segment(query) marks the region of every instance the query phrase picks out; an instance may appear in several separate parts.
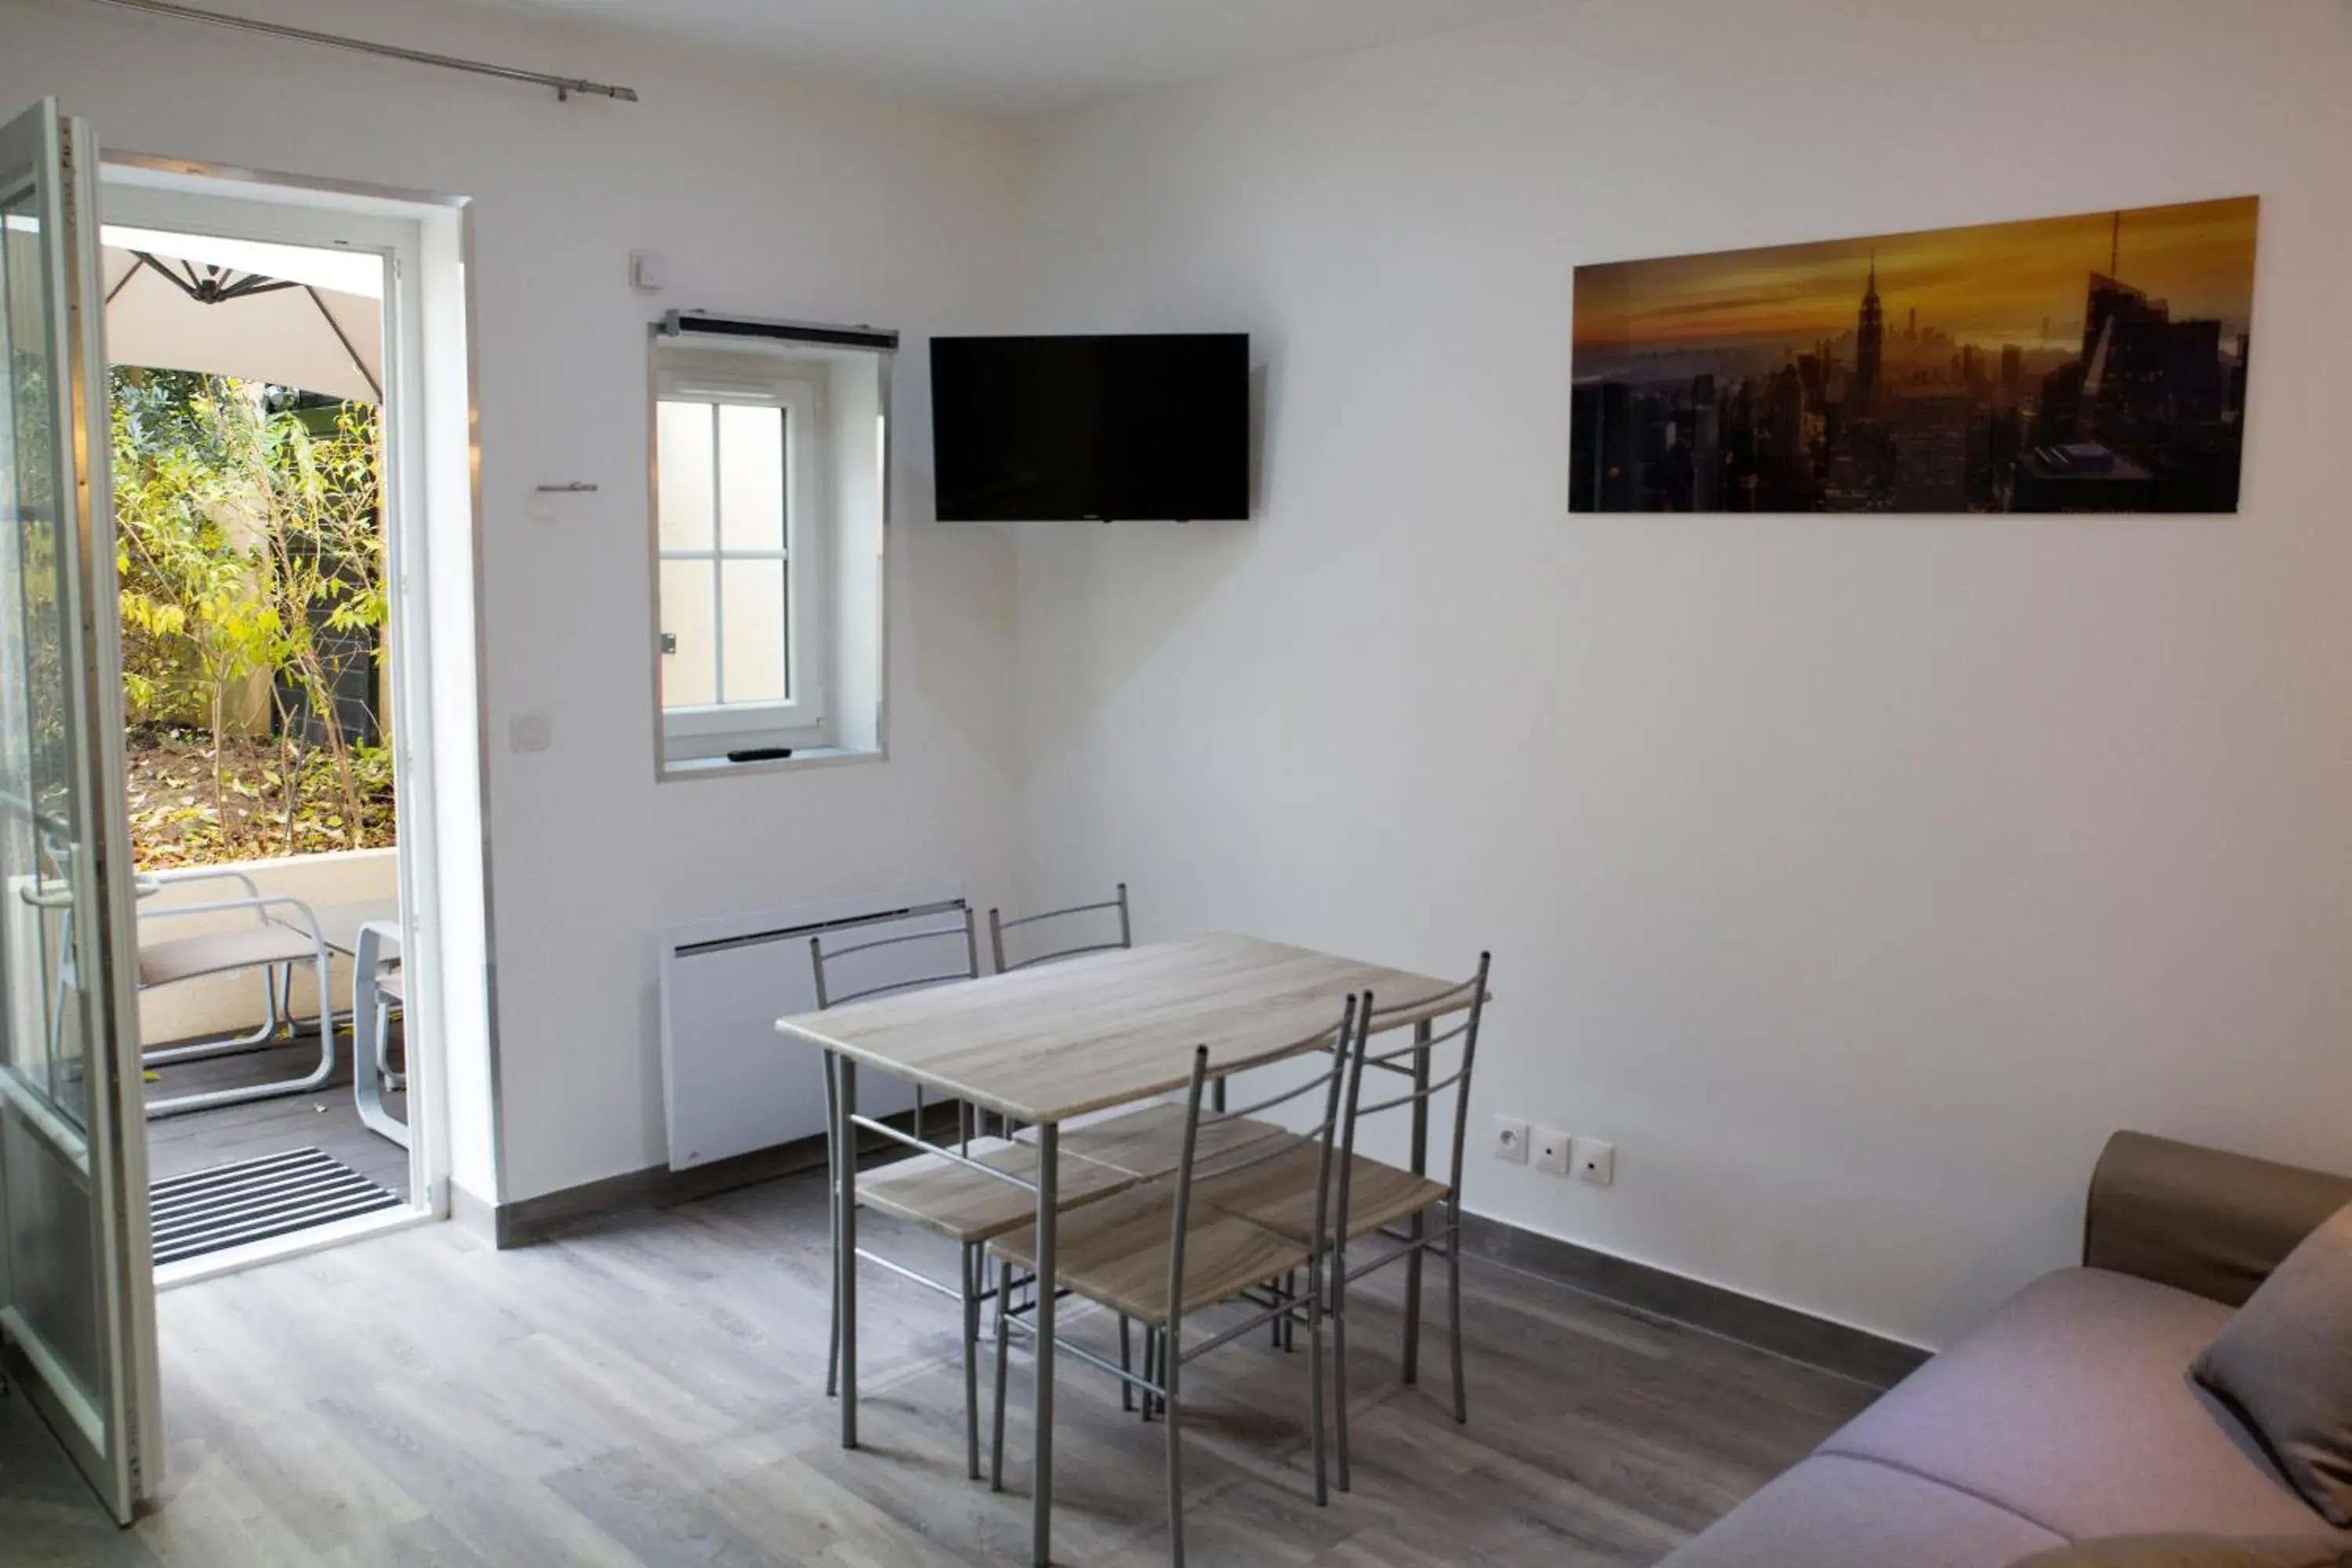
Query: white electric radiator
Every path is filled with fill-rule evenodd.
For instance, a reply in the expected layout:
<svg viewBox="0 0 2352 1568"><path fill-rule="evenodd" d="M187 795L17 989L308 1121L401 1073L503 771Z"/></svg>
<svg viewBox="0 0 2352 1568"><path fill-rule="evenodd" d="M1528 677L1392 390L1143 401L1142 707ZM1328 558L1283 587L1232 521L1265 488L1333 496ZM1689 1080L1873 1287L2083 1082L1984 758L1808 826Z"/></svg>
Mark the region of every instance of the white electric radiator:
<svg viewBox="0 0 2352 1568"><path fill-rule="evenodd" d="M950 925L965 904L957 888L930 888L900 894L835 900L777 911L704 921L663 933L658 944L659 999L669 1167L677 1171L821 1134L824 1130L824 1079L818 1053L775 1033L775 1019L817 1007L808 940L820 932L856 928L856 942ZM858 955L855 977L834 976L836 985L858 989L938 972L951 943L914 942ZM913 1107L912 1087L877 1073L859 1075L859 1111L884 1116Z"/></svg>

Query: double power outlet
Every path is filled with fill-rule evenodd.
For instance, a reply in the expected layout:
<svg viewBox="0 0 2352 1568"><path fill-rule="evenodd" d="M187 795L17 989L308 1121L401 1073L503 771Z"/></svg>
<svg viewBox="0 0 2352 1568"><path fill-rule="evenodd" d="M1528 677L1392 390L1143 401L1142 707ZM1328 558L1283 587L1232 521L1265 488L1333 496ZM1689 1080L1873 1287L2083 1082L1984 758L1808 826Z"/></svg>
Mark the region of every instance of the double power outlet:
<svg viewBox="0 0 2352 1568"><path fill-rule="evenodd" d="M1493 1152L1497 1159L1520 1164L1531 1162L1538 1171L1566 1176L1572 1169L1580 1181L1605 1187L1614 1183L1614 1144L1594 1138L1578 1138L1556 1130L1535 1128L1524 1120L1497 1116L1494 1121Z"/></svg>

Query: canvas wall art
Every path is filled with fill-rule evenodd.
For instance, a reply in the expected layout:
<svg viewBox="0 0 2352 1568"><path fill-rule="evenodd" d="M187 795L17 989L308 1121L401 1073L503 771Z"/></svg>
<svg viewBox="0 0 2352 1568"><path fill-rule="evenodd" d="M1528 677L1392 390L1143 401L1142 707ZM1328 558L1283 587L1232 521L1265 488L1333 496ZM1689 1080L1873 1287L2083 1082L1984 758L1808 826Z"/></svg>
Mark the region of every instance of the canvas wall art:
<svg viewBox="0 0 2352 1568"><path fill-rule="evenodd" d="M1571 511L2235 512L2240 486L2259 201L2243 198L1583 267L1575 269L1570 506Z"/></svg>

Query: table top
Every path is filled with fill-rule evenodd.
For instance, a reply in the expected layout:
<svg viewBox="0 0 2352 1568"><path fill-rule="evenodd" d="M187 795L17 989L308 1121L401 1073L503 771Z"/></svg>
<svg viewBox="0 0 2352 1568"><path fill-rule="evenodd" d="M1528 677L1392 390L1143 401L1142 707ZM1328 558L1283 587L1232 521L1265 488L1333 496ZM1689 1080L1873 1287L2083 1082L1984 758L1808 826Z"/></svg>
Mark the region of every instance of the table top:
<svg viewBox="0 0 2352 1568"><path fill-rule="evenodd" d="M1436 997L1459 984L1228 932L1077 958L964 982L877 997L778 1020L777 1032L1026 1122L1053 1122L1187 1087L1197 1047L1208 1047L1213 1067L1250 1060L1337 1026L1349 995L1370 990L1384 1029L1467 1005L1465 994L1419 1011L1410 1004Z"/></svg>

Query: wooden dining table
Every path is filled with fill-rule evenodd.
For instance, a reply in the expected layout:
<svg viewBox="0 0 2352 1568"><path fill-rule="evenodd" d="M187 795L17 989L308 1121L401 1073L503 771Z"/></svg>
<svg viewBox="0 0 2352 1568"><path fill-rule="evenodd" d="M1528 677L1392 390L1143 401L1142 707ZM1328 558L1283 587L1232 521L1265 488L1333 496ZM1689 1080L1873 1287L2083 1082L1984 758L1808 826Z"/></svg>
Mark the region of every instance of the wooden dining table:
<svg viewBox="0 0 2352 1568"><path fill-rule="evenodd" d="M1240 934L1222 933L1108 952L970 981L888 994L778 1020L778 1034L828 1054L836 1075L833 1126L835 1286L839 1322L840 1444L857 1446L855 1157L856 1069L864 1066L1033 1127L1039 1150L1035 1191L1037 1289L1033 1321L1035 1349L1033 1562L1050 1563L1053 1476L1058 1130L1066 1121L1185 1089L1199 1048L1208 1048L1211 1068L1255 1061L1335 1027L1349 996L1370 992L1379 1029L1410 1026L1425 1043L1433 1016L1468 1005L1457 984ZM1426 1167L1425 1105L1417 1105L1412 1152L1416 1173ZM1407 1358L1417 1339L1418 1279L1408 1279ZM1426 1052L1415 1065L1425 1081Z"/></svg>

